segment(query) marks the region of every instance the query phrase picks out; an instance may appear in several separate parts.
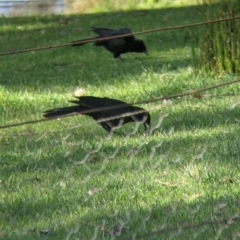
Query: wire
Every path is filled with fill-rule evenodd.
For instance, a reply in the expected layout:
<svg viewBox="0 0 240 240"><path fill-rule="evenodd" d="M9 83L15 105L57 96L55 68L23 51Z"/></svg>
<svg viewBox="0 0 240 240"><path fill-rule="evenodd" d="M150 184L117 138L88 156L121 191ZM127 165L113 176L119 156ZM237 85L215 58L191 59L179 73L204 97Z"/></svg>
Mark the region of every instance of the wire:
<svg viewBox="0 0 240 240"><path fill-rule="evenodd" d="M185 96L191 95L195 95L198 93L222 87L228 85L240 82L240 79L236 80L235 80L215 85L211 85L211 86L199 89L172 95L154 98L152 99L141 101L134 103L130 103L130 105L137 105L151 103L159 101L173 99ZM118 104L120 105L104 107L96 109L92 109L84 111L82 111L79 113L75 113L64 116L60 117L62 118L69 117L76 115L82 114L83 115L88 113L92 113L96 112L103 111L120 108L126 106L123 104ZM34 120L30 121L12 124L0 126L0 129L10 128L25 125L32 124L59 119L59 117L54 117L56 118L44 119ZM123 117L123 115L119 115L112 118L102 119L98 122L103 122ZM133 112L135 113L126 113L132 115L138 114L138 112Z"/></svg>
<svg viewBox="0 0 240 240"><path fill-rule="evenodd" d="M229 21L233 20L240 19L240 16L236 16L234 17L226 18L208 21L200 22L192 24L189 24L171 27L161 28L152 29L138 32L120 35L102 38L94 39L83 40L79 40L79 42L75 41L74 44L83 44L88 43L101 41L113 39L123 37L138 35L146 34L161 31L173 30L185 28L189 28L199 26L210 24L212 24L225 21ZM74 43L63 43L65 44L60 44L49 46L42 47L29 49L13 51L9 52L0 53L0 57L3 56L18 54L36 51L46 50L51 49L64 47L69 46L70 46Z"/></svg>

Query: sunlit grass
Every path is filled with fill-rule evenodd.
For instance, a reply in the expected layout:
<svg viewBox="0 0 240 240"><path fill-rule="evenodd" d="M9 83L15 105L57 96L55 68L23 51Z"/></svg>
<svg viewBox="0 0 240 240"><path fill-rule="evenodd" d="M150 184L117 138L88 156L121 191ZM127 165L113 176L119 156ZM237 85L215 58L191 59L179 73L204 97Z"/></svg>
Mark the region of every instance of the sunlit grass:
<svg viewBox="0 0 240 240"><path fill-rule="evenodd" d="M160 8L186 6L193 6L198 4L200 2L197 0L173 0L175 1L167 0L158 1L152 0L142 0L138 1L132 0L115 1L111 0L97 0L85 1L87 0L80 1L74 0L76 1L69 1L67 0L66 3L67 3L65 11L69 14L75 14L80 12L93 13L117 11L139 10L143 10L156 8Z"/></svg>

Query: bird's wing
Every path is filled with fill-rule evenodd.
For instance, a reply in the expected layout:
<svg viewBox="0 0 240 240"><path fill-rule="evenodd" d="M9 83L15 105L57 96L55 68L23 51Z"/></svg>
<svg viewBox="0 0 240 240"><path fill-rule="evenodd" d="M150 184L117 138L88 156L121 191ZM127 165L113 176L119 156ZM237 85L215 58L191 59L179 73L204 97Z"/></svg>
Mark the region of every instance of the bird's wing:
<svg viewBox="0 0 240 240"><path fill-rule="evenodd" d="M128 34L132 33L130 29L126 28L122 28L120 29L119 29L115 32L118 32L120 34Z"/></svg>
<svg viewBox="0 0 240 240"><path fill-rule="evenodd" d="M113 34L117 31L113 29L103 28L98 28L92 27L92 31L97 34L100 36L98 37L106 37L113 36Z"/></svg>
<svg viewBox="0 0 240 240"><path fill-rule="evenodd" d="M109 100L108 98L104 98L92 96L79 96L81 97L74 96L78 99L80 100L76 101L69 101L76 104L78 104L83 107L87 109L95 110L99 109L101 112L101 109L106 107Z"/></svg>
<svg viewBox="0 0 240 240"><path fill-rule="evenodd" d="M121 28L117 30L105 28L92 28L92 31L99 35L99 37L108 37L121 35L128 34L132 33L130 29L125 28ZM131 41L135 39L135 37L133 36L128 36L128 37L113 39L111 41L112 44L115 45L122 45L129 41Z"/></svg>
<svg viewBox="0 0 240 240"><path fill-rule="evenodd" d="M105 97L104 98L91 96L79 96L81 97L74 96L78 99L80 100L76 101L69 101L76 104L78 104L83 107L85 107L89 109L106 108L108 107L110 108L109 110L121 111L122 108L125 108L130 106L130 105L122 101ZM103 109L103 111L108 111L107 109L105 110ZM117 106L121 106L122 107L117 107Z"/></svg>
<svg viewBox="0 0 240 240"><path fill-rule="evenodd" d="M133 36L125 36L127 37L122 37L114 39L111 40L111 43L116 46L120 46L125 44L134 40L136 38ZM128 34L132 33L130 29L129 29L122 28L114 32L112 36L116 36L121 35Z"/></svg>
<svg viewBox="0 0 240 240"><path fill-rule="evenodd" d="M118 35L131 34L132 34L132 31L130 29L124 28L122 28L117 31ZM134 40L135 39L134 35L125 37L126 38L129 40Z"/></svg>

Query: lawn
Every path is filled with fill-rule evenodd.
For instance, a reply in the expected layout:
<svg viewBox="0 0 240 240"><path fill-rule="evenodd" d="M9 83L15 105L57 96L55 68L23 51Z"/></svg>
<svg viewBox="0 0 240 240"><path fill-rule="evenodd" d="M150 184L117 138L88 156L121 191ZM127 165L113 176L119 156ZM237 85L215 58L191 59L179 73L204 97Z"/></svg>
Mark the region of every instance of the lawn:
<svg viewBox="0 0 240 240"><path fill-rule="evenodd" d="M78 116L0 130L0 239L121 239L134 239L161 229L174 227L178 225L220 220L226 218L239 215L240 176L239 155L240 85L236 84L206 92L199 99L192 96L140 105L150 112L152 120L152 133L147 135L143 134L143 128L132 123L121 128L121 135L109 135L96 123L91 118ZM86 95L115 98L128 102L136 102L200 88L232 80L238 77L225 74L216 75L213 68L212 74L194 73L191 52L192 44L188 34L199 29L180 29L136 36L145 42L148 49L149 56L141 54L128 54L122 55L123 62L114 60L111 54L102 48L98 48L90 44L77 48L68 47L1 57L0 74L0 126L41 119L43 111L56 107L68 106L67 101L72 99L75 89L82 86L86 91ZM91 25L115 28L127 27L135 31L192 23L204 20L204 6L188 6L183 7L84 14L64 16L43 16L0 19L0 53L5 52L65 43L94 35L90 30ZM234 223L207 225L197 228L183 229L141 238L143 239L239 239L239 223ZM124 228L119 237L114 234L107 236L113 227ZM67 24L60 24L62 19L67 19Z"/></svg>

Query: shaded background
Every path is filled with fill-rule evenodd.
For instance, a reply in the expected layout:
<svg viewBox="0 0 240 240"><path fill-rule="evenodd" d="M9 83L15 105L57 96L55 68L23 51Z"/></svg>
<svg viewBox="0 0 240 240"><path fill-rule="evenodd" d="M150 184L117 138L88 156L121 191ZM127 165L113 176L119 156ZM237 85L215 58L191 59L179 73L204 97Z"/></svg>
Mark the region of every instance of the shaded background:
<svg viewBox="0 0 240 240"><path fill-rule="evenodd" d="M0 3L0 15L3 16L18 16L32 14L39 13L37 14L55 13L59 14L64 13L65 7L67 6L64 1L64 0L29 0L9 0L11 1L5 0L1 0Z"/></svg>

